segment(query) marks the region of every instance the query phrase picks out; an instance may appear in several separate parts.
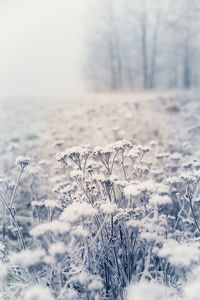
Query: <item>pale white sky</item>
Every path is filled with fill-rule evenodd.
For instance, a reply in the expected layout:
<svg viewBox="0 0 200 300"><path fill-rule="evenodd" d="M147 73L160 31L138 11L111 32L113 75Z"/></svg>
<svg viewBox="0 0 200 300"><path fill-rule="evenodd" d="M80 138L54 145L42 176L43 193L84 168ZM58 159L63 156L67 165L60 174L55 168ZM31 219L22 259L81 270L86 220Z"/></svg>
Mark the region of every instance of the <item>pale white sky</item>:
<svg viewBox="0 0 200 300"><path fill-rule="evenodd" d="M82 69L81 62L83 61L85 48L83 40L85 19L88 7L88 0L0 0L0 98L7 97L61 97L82 93L84 85L81 76Z"/></svg>

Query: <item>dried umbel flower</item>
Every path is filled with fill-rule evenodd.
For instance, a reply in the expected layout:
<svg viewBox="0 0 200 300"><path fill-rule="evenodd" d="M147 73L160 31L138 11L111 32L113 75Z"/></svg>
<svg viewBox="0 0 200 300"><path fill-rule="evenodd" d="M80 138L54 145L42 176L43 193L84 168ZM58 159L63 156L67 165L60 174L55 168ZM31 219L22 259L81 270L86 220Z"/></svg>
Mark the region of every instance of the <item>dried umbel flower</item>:
<svg viewBox="0 0 200 300"><path fill-rule="evenodd" d="M194 183L196 180L195 176L191 175L193 174L187 173L183 173L181 176L182 179L188 184Z"/></svg>
<svg viewBox="0 0 200 300"><path fill-rule="evenodd" d="M136 148L132 148L128 153L127 156L131 158L131 159L135 159L139 157L140 155L140 150L139 149L135 147Z"/></svg>
<svg viewBox="0 0 200 300"><path fill-rule="evenodd" d="M54 144L55 147L60 147L64 145L64 141L62 140L57 140Z"/></svg>
<svg viewBox="0 0 200 300"><path fill-rule="evenodd" d="M67 155L66 153L60 152L55 155L57 156L55 156L57 161L62 163L66 163Z"/></svg>
<svg viewBox="0 0 200 300"><path fill-rule="evenodd" d="M175 161L179 161L181 158L182 157L180 153L174 153L170 155L170 159Z"/></svg>
<svg viewBox="0 0 200 300"><path fill-rule="evenodd" d="M16 164L18 165L23 169L27 166L28 166L30 162L30 158L28 157L20 156L16 158Z"/></svg>
<svg viewBox="0 0 200 300"><path fill-rule="evenodd" d="M147 146L143 146L141 149L141 150L143 153L147 153L152 150L151 149L151 148Z"/></svg>
<svg viewBox="0 0 200 300"><path fill-rule="evenodd" d="M80 170L73 170L72 172L71 170L70 177L73 178L84 181L84 175L82 171Z"/></svg>
<svg viewBox="0 0 200 300"><path fill-rule="evenodd" d="M157 154L156 158L159 159L164 159L169 157L170 155L170 153L166 152L161 153Z"/></svg>
<svg viewBox="0 0 200 300"><path fill-rule="evenodd" d="M128 141L124 140L119 140L121 141L116 141L116 142L110 145L114 150L119 151L119 150L132 149L133 147L132 143Z"/></svg>
<svg viewBox="0 0 200 300"><path fill-rule="evenodd" d="M169 177L167 181L168 183L169 184L173 186L175 186L180 183L181 180L177 177L170 177L170 179Z"/></svg>
<svg viewBox="0 0 200 300"><path fill-rule="evenodd" d="M80 146L74 147L67 149L65 153L66 153L67 156L73 160L80 159L83 157L88 157L92 151L91 146L89 145L83 145L85 146Z"/></svg>

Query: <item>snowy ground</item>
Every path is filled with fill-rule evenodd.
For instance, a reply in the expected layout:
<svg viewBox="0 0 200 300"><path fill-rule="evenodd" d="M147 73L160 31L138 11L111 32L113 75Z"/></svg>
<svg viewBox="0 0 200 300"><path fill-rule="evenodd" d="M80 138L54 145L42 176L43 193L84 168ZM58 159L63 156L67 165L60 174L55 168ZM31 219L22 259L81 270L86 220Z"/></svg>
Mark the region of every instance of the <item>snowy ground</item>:
<svg viewBox="0 0 200 300"><path fill-rule="evenodd" d="M5 101L0 101L0 130L2 147L0 151L5 153L5 149L12 144L18 148L17 154L27 155L39 159L43 158L48 159L50 154L54 153L53 144L58 140L63 140L65 148L82 144L100 145L104 145L117 139L130 139L143 144L155 139L166 149L171 142L179 148L184 141L190 141L198 152L198 148L199 114L200 108L198 92L175 92L171 93L122 94L118 95L106 94L84 96L77 99L53 100L35 100L31 99L27 100ZM40 154L35 151L31 151L33 147L44 149Z"/></svg>

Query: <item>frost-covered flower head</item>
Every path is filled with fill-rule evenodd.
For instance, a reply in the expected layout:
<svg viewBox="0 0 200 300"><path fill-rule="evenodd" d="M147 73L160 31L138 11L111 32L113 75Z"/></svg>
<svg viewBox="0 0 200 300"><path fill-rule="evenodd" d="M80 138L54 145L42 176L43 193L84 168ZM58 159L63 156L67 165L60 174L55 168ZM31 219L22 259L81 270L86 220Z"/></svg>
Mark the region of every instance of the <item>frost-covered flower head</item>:
<svg viewBox="0 0 200 300"><path fill-rule="evenodd" d="M44 202L42 201L32 201L31 203L32 207L39 207L44 206Z"/></svg>
<svg viewBox="0 0 200 300"><path fill-rule="evenodd" d="M57 156L55 156L57 161L62 163L66 163L67 155L65 152L60 152L55 155Z"/></svg>
<svg viewBox="0 0 200 300"><path fill-rule="evenodd" d="M174 153L170 155L170 159L176 162L178 162L181 158L182 157L180 153Z"/></svg>
<svg viewBox="0 0 200 300"><path fill-rule="evenodd" d="M138 185L136 184L131 184L127 185L124 189L124 194L127 196L131 196L136 197L140 194L140 190L138 189Z"/></svg>
<svg viewBox="0 0 200 300"><path fill-rule="evenodd" d="M181 173L181 178L188 184L194 183L196 180L195 176L193 174L187 173L183 173L182 175Z"/></svg>
<svg viewBox="0 0 200 300"><path fill-rule="evenodd" d="M41 236L48 232L51 232L56 234L60 233L61 234L69 232L71 227L70 226L67 222L64 223L58 220L53 220L53 221L46 223L42 223L33 228L30 232L31 235L35 237Z"/></svg>
<svg viewBox="0 0 200 300"><path fill-rule="evenodd" d="M127 227L129 228L134 227L132 228L137 228L141 226L142 224L140 220L138 219L133 219L129 220L126 224Z"/></svg>
<svg viewBox="0 0 200 300"><path fill-rule="evenodd" d="M192 281L192 282L189 283L184 286L184 293L183 291L184 296L184 300L199 300L200 290L199 278L196 278L198 279Z"/></svg>
<svg viewBox="0 0 200 300"><path fill-rule="evenodd" d="M59 193L64 190L64 189L70 185L70 182L64 182L57 184L53 187L52 191L55 193Z"/></svg>
<svg viewBox="0 0 200 300"><path fill-rule="evenodd" d="M16 253L10 256L10 262L13 264L18 265L24 267L32 266L42 262L45 262L46 258L46 254L44 250L42 249L36 249L36 250L29 251L31 250L25 250L18 253Z"/></svg>
<svg viewBox="0 0 200 300"><path fill-rule="evenodd" d="M100 210L105 214L112 214L117 211L117 205L114 203L112 203L108 201L103 201L100 205Z"/></svg>
<svg viewBox="0 0 200 300"><path fill-rule="evenodd" d="M149 152L150 150L151 152L151 148L147 146L143 146L141 149L142 153L144 153L144 154Z"/></svg>
<svg viewBox="0 0 200 300"><path fill-rule="evenodd" d="M175 177L170 177L167 179L167 183L173 186L175 186L181 182L180 178L173 176Z"/></svg>
<svg viewBox="0 0 200 300"><path fill-rule="evenodd" d="M88 286L88 288L91 292L92 291L102 290L103 288L102 280L101 280L100 276L93 276L92 280L91 281Z"/></svg>
<svg viewBox="0 0 200 300"><path fill-rule="evenodd" d="M66 253L66 245L62 242L56 242L58 243L51 244L49 247L49 254L52 256L56 256L58 254L62 254Z"/></svg>
<svg viewBox="0 0 200 300"><path fill-rule="evenodd" d="M84 180L84 175L82 171L80 170L73 170L72 172L71 170L70 177L73 178L81 180Z"/></svg>
<svg viewBox="0 0 200 300"><path fill-rule="evenodd" d="M134 147L128 152L127 156L131 158L131 159L135 159L139 157L141 153L141 151L137 148L139 147Z"/></svg>
<svg viewBox="0 0 200 300"><path fill-rule="evenodd" d="M71 236L81 237L82 238L87 238L85 237L89 236L89 231L81 225L76 226L73 230L70 231Z"/></svg>
<svg viewBox="0 0 200 300"><path fill-rule="evenodd" d="M28 166L30 162L30 158L28 157L20 156L16 158L16 164L18 165L23 169L27 166Z"/></svg>
<svg viewBox="0 0 200 300"><path fill-rule="evenodd" d="M85 145L83 146L79 146L68 148L65 152L66 155L73 160L78 158L87 157L89 156L92 151L91 146L89 145Z"/></svg>
<svg viewBox="0 0 200 300"><path fill-rule="evenodd" d="M199 180L200 180L200 170L195 170L193 173L196 179Z"/></svg>
<svg viewBox="0 0 200 300"><path fill-rule="evenodd" d="M143 182L142 182L138 185L138 189L142 192L145 192L152 193L156 191L156 186L154 181L152 180L148 180Z"/></svg>
<svg viewBox="0 0 200 300"><path fill-rule="evenodd" d="M128 288L127 295L127 300L146 300L148 297L148 300L166 300L167 298L167 292L165 287L161 285L160 285L156 282L149 281L151 282L149 282L145 281L141 281L141 282L134 284L133 284Z"/></svg>
<svg viewBox="0 0 200 300"><path fill-rule="evenodd" d="M173 239L169 239L171 240L166 241L161 249L158 254L161 258L162 257L168 258L168 260L172 265L182 267L186 267L190 266L192 262L198 262L200 258L199 248L198 244L194 243L190 244L186 243L179 243L175 240Z"/></svg>
<svg viewBox="0 0 200 300"><path fill-rule="evenodd" d="M77 300L81 299L80 298L77 292L74 288L67 288L67 290L65 286L64 289L63 287L59 295L59 297L58 299Z"/></svg>
<svg viewBox="0 0 200 300"><path fill-rule="evenodd" d="M78 220L82 217L91 217L95 216L98 212L96 208L95 208L90 204L86 202L74 202L67 207L60 216L60 220L70 222L74 222Z"/></svg>
<svg viewBox="0 0 200 300"><path fill-rule="evenodd" d="M54 147L60 147L64 145L64 140L57 140L56 142L55 140Z"/></svg>
<svg viewBox="0 0 200 300"><path fill-rule="evenodd" d="M128 141L124 140L121 140L117 141L114 143L110 145L115 151L123 150L128 149L132 149L133 147L132 143Z"/></svg>
<svg viewBox="0 0 200 300"><path fill-rule="evenodd" d="M171 198L167 195L162 195L164 196L159 195L155 194L157 195L152 195L149 200L149 204L152 205L159 206L169 204L173 203L172 202Z"/></svg>
<svg viewBox="0 0 200 300"><path fill-rule="evenodd" d="M50 291L47 287L43 286L41 286L37 285L37 286L30 287L30 288L26 290L24 297L24 300L54 300L54 299Z"/></svg>
<svg viewBox="0 0 200 300"><path fill-rule="evenodd" d="M156 155L156 158L159 159L164 159L169 157L170 155L170 153L168 152L162 152L164 153L160 153Z"/></svg>
<svg viewBox="0 0 200 300"><path fill-rule="evenodd" d="M57 200L52 200L48 199L44 201L44 205L49 208L51 207L52 208L61 208L62 207L61 203Z"/></svg>

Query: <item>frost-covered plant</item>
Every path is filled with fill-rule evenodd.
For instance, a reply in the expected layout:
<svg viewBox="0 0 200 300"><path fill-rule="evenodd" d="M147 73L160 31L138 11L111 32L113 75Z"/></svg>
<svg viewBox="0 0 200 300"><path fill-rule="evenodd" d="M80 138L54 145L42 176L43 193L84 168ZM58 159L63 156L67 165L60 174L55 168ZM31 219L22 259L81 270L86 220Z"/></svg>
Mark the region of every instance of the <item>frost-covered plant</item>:
<svg viewBox="0 0 200 300"><path fill-rule="evenodd" d="M16 297L22 300L46 297L60 300L69 299L143 299L146 293L152 292L152 300L184 293L184 285L193 266L199 263L199 222L197 213L199 173L196 171L191 174L181 174L180 179L174 176L175 169L180 171L181 158L177 152L172 154L165 152L158 154L156 163L152 164L154 153L149 147L138 145L126 140L120 140L103 147L94 148L88 145L70 148L63 152L55 155L59 166L50 172L51 163L41 160L37 166L30 167L29 174L31 197L31 205L33 212L33 225L27 236L17 221L14 203L22 172L29 163L29 158L19 158L20 174L17 181L12 190L10 204L5 194L0 194L4 206L7 210L11 219L11 225L15 227L22 249L8 246L2 248L2 275L4 279L1 290L3 295L10 294L9 298ZM44 165L51 177L42 175L42 182L46 187L45 191L37 187L41 170ZM132 286L127 295L126 288ZM43 288L45 293L39 294ZM153 142L150 147L155 147ZM59 147L64 146L59 143Z"/></svg>

